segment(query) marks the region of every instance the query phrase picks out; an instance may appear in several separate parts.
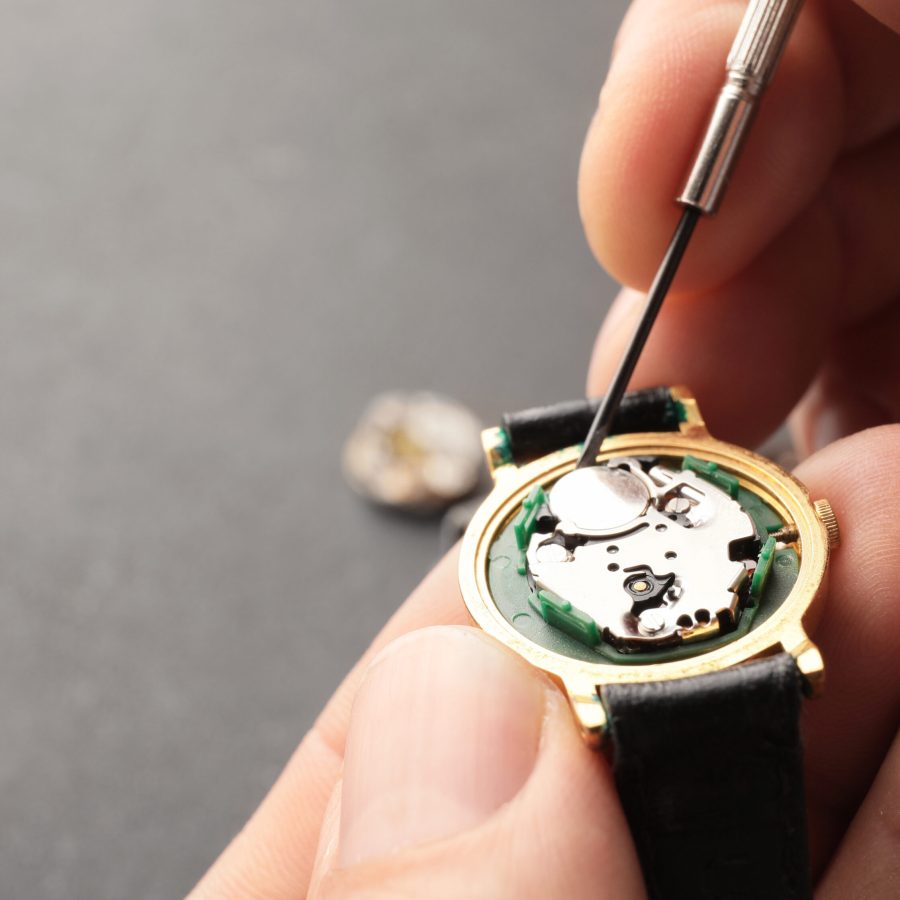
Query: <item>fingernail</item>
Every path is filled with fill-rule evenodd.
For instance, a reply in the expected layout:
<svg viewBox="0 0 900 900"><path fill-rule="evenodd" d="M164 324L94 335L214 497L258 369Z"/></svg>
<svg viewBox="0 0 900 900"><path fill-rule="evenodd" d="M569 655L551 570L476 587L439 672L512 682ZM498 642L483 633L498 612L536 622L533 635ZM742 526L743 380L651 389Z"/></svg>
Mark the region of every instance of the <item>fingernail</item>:
<svg viewBox="0 0 900 900"><path fill-rule="evenodd" d="M345 753L341 816L340 865L348 866L476 827L517 794L534 767L545 710L546 688L542 679L507 651L481 633L469 628L429 628L402 638L371 666L355 700Z"/></svg>

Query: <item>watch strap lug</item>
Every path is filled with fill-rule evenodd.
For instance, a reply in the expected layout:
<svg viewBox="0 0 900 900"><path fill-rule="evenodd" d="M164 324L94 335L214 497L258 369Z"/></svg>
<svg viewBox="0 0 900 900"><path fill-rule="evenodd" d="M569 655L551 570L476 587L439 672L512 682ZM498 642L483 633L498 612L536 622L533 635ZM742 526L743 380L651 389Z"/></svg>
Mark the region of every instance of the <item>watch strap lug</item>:
<svg viewBox="0 0 900 900"><path fill-rule="evenodd" d="M708 435L708 431L697 401L690 389L682 385L669 388L672 397L679 409L680 421L679 429L684 434L695 436L700 435Z"/></svg>
<svg viewBox="0 0 900 900"><path fill-rule="evenodd" d="M567 681L562 684L586 743L593 749L597 750L604 745L608 722L606 712L597 689L589 680Z"/></svg>

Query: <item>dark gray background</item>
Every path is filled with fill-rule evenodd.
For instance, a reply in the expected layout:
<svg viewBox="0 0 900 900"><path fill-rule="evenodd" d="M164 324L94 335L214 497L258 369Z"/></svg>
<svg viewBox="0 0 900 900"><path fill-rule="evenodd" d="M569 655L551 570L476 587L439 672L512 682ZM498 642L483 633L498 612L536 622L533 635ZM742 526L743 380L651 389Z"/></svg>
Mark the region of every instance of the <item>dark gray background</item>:
<svg viewBox="0 0 900 900"><path fill-rule="evenodd" d="M0 6L0 662L1 895L5 898L168 898L184 894L249 815L341 676L435 558L436 526L377 514L354 500L341 482L336 451L371 394L393 387L441 389L493 420L502 410L579 394L593 337L615 288L594 264L580 234L575 191L578 154L626 1L422 0L8 0Z"/></svg>

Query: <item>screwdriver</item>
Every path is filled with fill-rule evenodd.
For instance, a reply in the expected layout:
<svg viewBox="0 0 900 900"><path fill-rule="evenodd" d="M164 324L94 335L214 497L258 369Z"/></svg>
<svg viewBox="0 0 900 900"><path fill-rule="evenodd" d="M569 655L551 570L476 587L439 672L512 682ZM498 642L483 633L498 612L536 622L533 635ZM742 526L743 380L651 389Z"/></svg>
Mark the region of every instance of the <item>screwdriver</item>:
<svg viewBox="0 0 900 900"><path fill-rule="evenodd" d="M643 312L589 430L577 467L594 465L602 443L608 436L623 396L651 330L701 216L712 216L718 210L761 98L773 77L802 5L802 0L751 0L727 59L725 84L721 89L687 181L676 202L685 208L649 291Z"/></svg>

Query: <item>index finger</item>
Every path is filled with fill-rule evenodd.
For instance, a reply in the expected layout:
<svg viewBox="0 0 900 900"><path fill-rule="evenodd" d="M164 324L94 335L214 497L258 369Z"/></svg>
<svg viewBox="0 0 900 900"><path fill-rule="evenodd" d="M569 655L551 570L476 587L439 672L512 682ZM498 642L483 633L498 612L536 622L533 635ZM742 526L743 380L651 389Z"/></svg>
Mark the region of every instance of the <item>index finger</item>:
<svg viewBox="0 0 900 900"><path fill-rule="evenodd" d="M826 213L821 206L804 215L740 275L721 288L699 293L675 293L667 299L634 374L633 387L684 384L692 390L714 436L752 447L778 426L804 393L819 366L832 326L840 271ZM598 337L588 377L588 394L603 394L644 305L644 296L627 289L617 300Z"/></svg>
<svg viewBox="0 0 900 900"><path fill-rule="evenodd" d="M890 242L900 205L895 169L900 149L900 94L882 89L900 77L899 38L849 0L824 1L804 10L718 217L700 224L632 385L687 383L694 390L716 434L748 445L765 436L799 400L845 329L874 316L900 292L900 259ZM636 0L620 35L618 51L582 159L580 201L587 234L597 256L628 284L645 286L659 261L679 212L674 201L723 73L725 56L746 4L729 0ZM627 292L599 338L588 384L589 393L603 393L639 312L640 300Z"/></svg>
<svg viewBox="0 0 900 900"><path fill-rule="evenodd" d="M642 289L647 286L679 215L673 200L683 184L725 72L725 58L746 9L746 0L636 0L626 17L596 115L587 136L580 173L579 200L588 240L601 263L623 282ZM699 228L679 281L681 289L696 289L718 284L745 267L815 197L840 147L843 104L841 75L831 36L816 7L803 10L772 85L764 100L714 228Z"/></svg>

